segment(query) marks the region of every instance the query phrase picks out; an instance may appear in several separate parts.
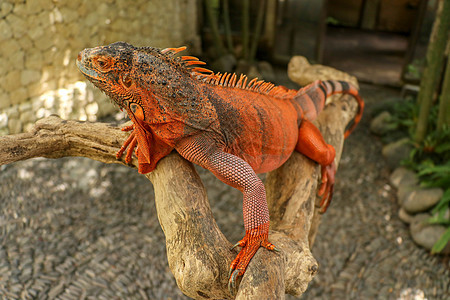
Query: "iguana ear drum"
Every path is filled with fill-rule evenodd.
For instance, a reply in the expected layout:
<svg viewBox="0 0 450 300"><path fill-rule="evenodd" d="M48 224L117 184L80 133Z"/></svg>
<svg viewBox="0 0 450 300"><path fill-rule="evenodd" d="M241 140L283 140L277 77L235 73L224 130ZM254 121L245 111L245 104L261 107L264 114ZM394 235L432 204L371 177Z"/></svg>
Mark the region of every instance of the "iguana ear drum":
<svg viewBox="0 0 450 300"><path fill-rule="evenodd" d="M123 75L121 81L124 87L126 88L130 88L133 82L132 78L126 75Z"/></svg>
<svg viewBox="0 0 450 300"><path fill-rule="evenodd" d="M132 103L129 105L130 109L135 117L141 120L144 120L145 118L143 110L141 106L135 103Z"/></svg>

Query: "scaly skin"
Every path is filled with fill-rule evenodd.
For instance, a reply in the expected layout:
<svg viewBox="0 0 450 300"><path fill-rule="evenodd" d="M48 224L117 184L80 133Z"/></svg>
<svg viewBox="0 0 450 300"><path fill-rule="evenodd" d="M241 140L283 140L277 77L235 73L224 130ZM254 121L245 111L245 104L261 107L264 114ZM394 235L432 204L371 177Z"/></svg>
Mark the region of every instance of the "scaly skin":
<svg viewBox="0 0 450 300"><path fill-rule="evenodd" d="M87 49L78 54L77 65L82 73L95 85L111 97L121 109L125 109L134 124L123 129L132 133L117 154L118 159L127 151L125 161L130 162L135 146L141 174L151 172L160 160L174 149L186 159L209 170L223 182L240 190L243 194L243 212L246 235L236 246L243 247L230 266L229 287L234 288L236 277L243 275L252 257L261 246L271 250L278 250L268 241L269 215L264 186L256 174L271 171L282 165L294 151L300 152L319 164L322 171L322 181L318 194L322 197L321 210L325 212L332 197L336 168L334 163L335 151L331 145L326 144L319 130L311 123L323 108L327 96L338 93L346 93L355 97L360 107L359 112L349 130L345 134L345 138L360 120L364 104L356 89L348 83L340 81L318 81L297 91L256 80L248 82L245 76L238 77L234 74L218 74L194 65L205 64L194 57L188 56L178 57L174 55L186 48L168 48L163 50L147 47L138 48L126 43L120 42L105 46Z"/></svg>

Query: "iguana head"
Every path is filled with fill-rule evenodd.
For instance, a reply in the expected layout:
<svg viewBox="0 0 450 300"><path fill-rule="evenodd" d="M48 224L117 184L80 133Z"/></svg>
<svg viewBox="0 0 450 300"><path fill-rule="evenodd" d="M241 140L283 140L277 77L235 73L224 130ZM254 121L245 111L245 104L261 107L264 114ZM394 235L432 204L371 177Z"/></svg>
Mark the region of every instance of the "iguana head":
<svg viewBox="0 0 450 300"><path fill-rule="evenodd" d="M186 103L191 104L195 94L194 85L185 82L191 80L191 74L180 58L173 56L173 48L167 51L149 47L136 47L124 42L117 42L109 45L86 49L78 54L77 65L81 72L96 86L108 95L121 109L125 109L133 121L144 121L148 123L162 123L174 118L172 114L179 112L185 112Z"/></svg>

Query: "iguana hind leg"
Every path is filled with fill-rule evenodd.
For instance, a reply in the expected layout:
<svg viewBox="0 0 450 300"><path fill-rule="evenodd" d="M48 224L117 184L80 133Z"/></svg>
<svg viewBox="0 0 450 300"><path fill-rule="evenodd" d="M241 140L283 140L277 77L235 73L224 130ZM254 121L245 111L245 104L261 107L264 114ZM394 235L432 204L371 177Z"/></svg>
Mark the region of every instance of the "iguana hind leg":
<svg viewBox="0 0 450 300"><path fill-rule="evenodd" d="M240 190L243 194L243 210L244 224L246 231L244 238L235 245L242 247L239 253L230 266L230 273L229 286L230 292L235 289L236 282L236 278L243 275L250 261L260 247L264 247L269 250L277 250L274 245L268 242L269 224L269 214L264 185L249 164L242 159L236 156L222 151L219 147L215 146L213 141L198 137L185 142L179 147L175 148L184 158L201 166L211 171L218 179L231 186Z"/></svg>
<svg viewBox="0 0 450 300"><path fill-rule="evenodd" d="M321 166L321 185L317 194L322 197L320 204L320 210L323 214L327 210L332 198L335 180L336 166L334 162L335 154L335 149L330 145L326 143L322 135L316 126L306 119L303 119L299 131L298 141L295 150L301 153L316 162Z"/></svg>

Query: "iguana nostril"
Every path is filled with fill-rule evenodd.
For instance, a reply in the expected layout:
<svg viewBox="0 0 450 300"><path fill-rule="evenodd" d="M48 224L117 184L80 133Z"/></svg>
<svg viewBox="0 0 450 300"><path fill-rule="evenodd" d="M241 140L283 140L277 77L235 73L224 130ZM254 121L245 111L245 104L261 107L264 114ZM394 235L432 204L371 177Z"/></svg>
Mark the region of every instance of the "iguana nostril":
<svg viewBox="0 0 450 300"><path fill-rule="evenodd" d="M79 52L77 58L78 61L81 61L82 57L81 52Z"/></svg>

